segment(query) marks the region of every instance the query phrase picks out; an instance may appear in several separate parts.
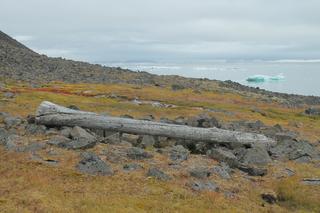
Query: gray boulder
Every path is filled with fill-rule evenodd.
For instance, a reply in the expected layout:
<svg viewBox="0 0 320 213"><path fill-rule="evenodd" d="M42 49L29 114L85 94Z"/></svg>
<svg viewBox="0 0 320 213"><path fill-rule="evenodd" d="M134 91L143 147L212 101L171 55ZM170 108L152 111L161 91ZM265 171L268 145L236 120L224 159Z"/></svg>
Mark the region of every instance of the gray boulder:
<svg viewBox="0 0 320 213"><path fill-rule="evenodd" d="M265 147L255 146L257 147L254 147L246 149L244 148L240 149L236 155L239 160L240 163L248 165L266 165L272 161Z"/></svg>
<svg viewBox="0 0 320 213"><path fill-rule="evenodd" d="M166 174L162 171L160 169L156 168L152 167L154 168L150 168L147 173L147 176L150 177L154 177L159 180L166 181L170 180L171 178L170 176Z"/></svg>
<svg viewBox="0 0 320 213"><path fill-rule="evenodd" d="M209 191L218 192L220 190L218 185L215 183L210 181L206 181L198 180L196 181L194 181L188 184L191 188L192 190L197 191Z"/></svg>
<svg viewBox="0 0 320 213"><path fill-rule="evenodd" d="M74 127L73 127L70 133L70 134L72 138L73 139L77 140L78 139L85 139L89 141L95 141L96 139L93 135L89 133L84 129L80 127L76 126Z"/></svg>
<svg viewBox="0 0 320 213"><path fill-rule="evenodd" d="M127 156L131 159L135 160L139 160L151 158L153 157L153 155L147 152L140 148L136 147L132 147L127 150Z"/></svg>
<svg viewBox="0 0 320 213"><path fill-rule="evenodd" d="M76 126L77 127L73 127L70 134L73 140L70 142L66 144L66 148L71 149L86 149L94 147L96 145L97 141L96 137L89 133L87 131L80 127Z"/></svg>
<svg viewBox="0 0 320 213"><path fill-rule="evenodd" d="M80 172L92 175L98 175L109 176L114 174L114 173L111 167L99 158L95 153L89 152L84 152L80 154L81 159L79 163L78 163L76 167Z"/></svg>
<svg viewBox="0 0 320 213"><path fill-rule="evenodd" d="M272 158L282 160L294 160L298 162L305 162L306 160L310 160L317 157L319 154L316 150L314 146L309 143L305 141L288 140L284 140L279 142L278 142L276 146L272 147L269 151L269 154L270 152Z"/></svg>
<svg viewBox="0 0 320 213"><path fill-rule="evenodd" d="M172 161L181 162L187 160L190 153L188 149L184 148L182 145L178 145L171 148L171 149L169 153L169 156Z"/></svg>
<svg viewBox="0 0 320 213"><path fill-rule="evenodd" d="M232 168L235 168L239 165L237 157L230 151L225 149L219 148L214 148L210 150L208 150L207 155L207 156L220 162L224 162Z"/></svg>

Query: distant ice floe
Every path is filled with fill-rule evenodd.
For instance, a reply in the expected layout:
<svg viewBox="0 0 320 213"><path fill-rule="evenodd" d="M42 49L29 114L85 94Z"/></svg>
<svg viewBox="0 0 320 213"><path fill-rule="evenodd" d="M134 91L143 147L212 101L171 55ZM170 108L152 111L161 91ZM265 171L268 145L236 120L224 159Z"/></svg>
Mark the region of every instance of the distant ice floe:
<svg viewBox="0 0 320 213"><path fill-rule="evenodd" d="M246 79L247 82L255 83L272 82L284 80L286 78L282 75L284 74L280 74L276 76L260 75L255 75L251 76Z"/></svg>

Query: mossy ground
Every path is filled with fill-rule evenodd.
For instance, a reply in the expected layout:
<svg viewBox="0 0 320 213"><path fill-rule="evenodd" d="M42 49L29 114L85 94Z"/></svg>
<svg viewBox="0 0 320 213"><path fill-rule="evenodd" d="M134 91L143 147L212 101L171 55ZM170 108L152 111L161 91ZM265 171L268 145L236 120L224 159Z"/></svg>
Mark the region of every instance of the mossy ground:
<svg viewBox="0 0 320 213"><path fill-rule="evenodd" d="M295 212L320 212L320 186L306 186L301 184L300 180L305 177L320 177L320 169L312 164L279 163L270 167L267 177L246 179L236 172L231 181L216 180L224 190L237 192L234 198L226 198L223 192L218 193L212 192L195 193L185 186L184 177L180 177L170 182L163 182L152 179L146 178L143 172L126 173L118 172L113 177L93 177L80 174L75 171L74 166L78 158L78 153L69 151L61 150L63 158L59 166L54 167L30 161L28 154L16 153L9 153L1 148L0 153L0 212ZM240 94L220 92L193 91L188 89L173 91L169 88L120 84L116 85L79 84L50 83L39 88L33 88L26 84L14 82L7 83L6 87L0 94L0 111L22 116L35 113L37 107L44 100L50 101L63 105L75 105L84 110L98 112L104 112L115 116L127 114L137 117L141 117L152 114L158 119L162 117L173 118L180 116L188 117L202 113L210 113L222 121L241 120L260 120L268 125L280 124L285 128L297 131L305 138L315 143L320 140L320 117L309 117L303 114L304 108L287 108L275 102L268 103L260 101L258 97L249 98ZM268 191L276 193L282 198L281 203L274 205L265 204L261 199L260 194ZM154 107L146 102L138 106L130 101L136 98L146 101L158 101L162 103L175 105L167 108ZM292 177L280 178L275 178L279 172L286 167L295 170L296 175ZM16 93L16 98L8 99L3 96L4 91L10 91ZM254 111L253 108L258 108L261 112Z"/></svg>

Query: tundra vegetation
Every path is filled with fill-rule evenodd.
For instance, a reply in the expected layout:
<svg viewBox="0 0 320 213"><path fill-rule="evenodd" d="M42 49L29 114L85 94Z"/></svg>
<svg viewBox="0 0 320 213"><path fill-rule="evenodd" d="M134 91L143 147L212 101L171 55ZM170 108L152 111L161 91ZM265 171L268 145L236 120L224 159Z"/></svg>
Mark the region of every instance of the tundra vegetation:
<svg viewBox="0 0 320 213"><path fill-rule="evenodd" d="M148 139L136 140L138 144L130 143L130 138L134 140L134 135L122 134L122 138L128 137L125 142L116 143L114 138L77 150L54 145L53 139L57 134L61 135L62 130L47 127L42 131L23 120L29 115L33 115L42 101L50 101L61 105L112 116L131 116L137 119L169 120L178 122L182 120L191 126L193 118L205 115L216 120L222 128L231 128L240 129L247 125L255 131L263 131L264 127L278 128L291 134L300 141L308 140L314 152L319 152L320 130L320 116L305 114L306 105L290 107L276 100L266 101L258 95L249 98L243 93L221 90L209 91L184 88L177 90L167 86L142 86L131 84L95 84L54 82L35 85L25 82L2 79L0 97L0 124L3 129L22 138L22 144L25 140L46 146L29 151L10 148L8 140L16 141L18 139L8 136L6 146L0 146L0 212L7 212L182 212L320 212L320 186L316 184L304 184L304 178L320 178L320 166L318 158L293 160L272 159L265 168L269 171L261 176L250 175L243 170L232 168L196 149L180 146L186 144L175 141L173 150L170 146L149 144ZM104 164L97 174L86 164L91 161L98 165L101 160ZM72 137L82 134L80 130L72 128ZM21 118L23 124L17 124L13 118ZM127 155L123 152L123 148L132 150Z"/></svg>

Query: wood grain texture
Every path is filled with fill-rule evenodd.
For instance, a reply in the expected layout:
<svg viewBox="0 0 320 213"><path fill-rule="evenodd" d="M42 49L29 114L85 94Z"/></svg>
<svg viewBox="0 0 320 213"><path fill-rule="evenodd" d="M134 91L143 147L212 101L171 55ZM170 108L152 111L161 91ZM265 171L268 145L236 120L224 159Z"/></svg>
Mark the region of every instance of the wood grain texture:
<svg viewBox="0 0 320 213"><path fill-rule="evenodd" d="M100 129L135 134L160 136L164 136L172 138L183 139L194 141L198 141L228 144L234 146L261 145L269 146L275 143L275 141L263 135L259 134L226 130L215 128L200 128L181 125L170 124L150 121L139 120L124 118L107 116L103 116L95 113L75 110L63 107L50 102L44 101L39 105L36 115L36 123L51 126L78 126L91 129Z"/></svg>

